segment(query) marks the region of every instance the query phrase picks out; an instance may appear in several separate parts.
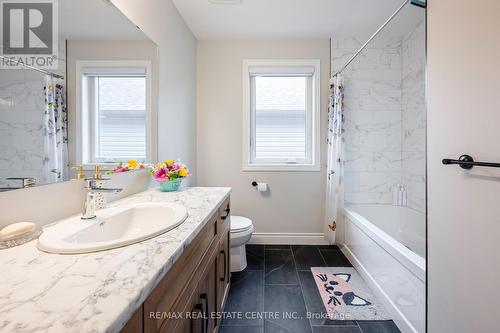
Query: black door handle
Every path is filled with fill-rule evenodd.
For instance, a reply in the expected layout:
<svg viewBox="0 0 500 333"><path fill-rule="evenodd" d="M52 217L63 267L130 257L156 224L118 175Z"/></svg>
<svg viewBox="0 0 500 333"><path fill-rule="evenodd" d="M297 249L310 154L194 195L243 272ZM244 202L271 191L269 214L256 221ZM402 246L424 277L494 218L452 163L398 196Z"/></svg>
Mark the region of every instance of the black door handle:
<svg viewBox="0 0 500 333"><path fill-rule="evenodd" d="M442 162L445 165L449 165L456 164L460 166L462 168L467 170L471 169L475 166L490 167L496 168L500 168L500 163L486 162L475 162L473 158L469 155L464 154L460 156L458 160L452 159L443 159Z"/></svg>
<svg viewBox="0 0 500 333"><path fill-rule="evenodd" d="M205 293L204 293L200 295L200 299L205 302L205 308L204 313L203 332L206 333L208 332L209 316L209 308L208 295Z"/></svg>
<svg viewBox="0 0 500 333"><path fill-rule="evenodd" d="M195 318L194 313L203 313L203 308L201 302L200 304L196 304L193 310L198 310L193 312L191 316L191 333L196 333L194 332L195 322L193 321Z"/></svg>
<svg viewBox="0 0 500 333"><path fill-rule="evenodd" d="M223 254L224 271L223 275L224 276L220 278L221 283L226 281L227 269L227 255L225 250L221 250L220 253L221 254Z"/></svg>

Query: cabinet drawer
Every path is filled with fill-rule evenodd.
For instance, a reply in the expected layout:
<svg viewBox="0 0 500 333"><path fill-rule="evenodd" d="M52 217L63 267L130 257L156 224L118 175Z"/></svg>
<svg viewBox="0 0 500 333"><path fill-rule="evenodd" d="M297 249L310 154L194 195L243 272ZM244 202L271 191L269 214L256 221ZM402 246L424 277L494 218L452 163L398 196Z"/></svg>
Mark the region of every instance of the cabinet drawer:
<svg viewBox="0 0 500 333"><path fill-rule="evenodd" d="M188 247L147 299L144 303L145 325L145 332L159 332L164 325L167 319L150 319L150 313L160 312L161 313L168 313L177 309L184 309L185 305L190 294L190 284L196 281L191 281L196 272L199 268L200 263L207 252L213 245L218 242L217 229L218 214L214 215L203 229Z"/></svg>

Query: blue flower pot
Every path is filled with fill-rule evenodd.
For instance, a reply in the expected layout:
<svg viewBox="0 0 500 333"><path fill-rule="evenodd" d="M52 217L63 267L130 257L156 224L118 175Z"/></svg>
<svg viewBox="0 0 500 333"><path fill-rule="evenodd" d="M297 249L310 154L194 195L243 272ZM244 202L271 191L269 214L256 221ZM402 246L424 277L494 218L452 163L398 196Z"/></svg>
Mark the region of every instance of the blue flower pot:
<svg viewBox="0 0 500 333"><path fill-rule="evenodd" d="M178 190L182 182L182 178L177 178L177 179L169 181L159 182L160 188L162 192L174 192Z"/></svg>

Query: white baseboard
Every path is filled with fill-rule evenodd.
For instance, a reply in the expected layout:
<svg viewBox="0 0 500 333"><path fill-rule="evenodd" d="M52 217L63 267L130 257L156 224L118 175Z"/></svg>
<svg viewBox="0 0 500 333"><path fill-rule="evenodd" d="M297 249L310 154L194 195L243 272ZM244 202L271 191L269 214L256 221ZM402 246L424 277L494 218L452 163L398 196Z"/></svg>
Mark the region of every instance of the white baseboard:
<svg viewBox="0 0 500 333"><path fill-rule="evenodd" d="M258 244L281 245L328 245L328 244L323 233L254 233L248 244Z"/></svg>
<svg viewBox="0 0 500 333"><path fill-rule="evenodd" d="M341 250L374 293L377 298L382 304L389 313L396 324L402 333L418 333L416 330L406 318L397 308L396 306L376 281L361 263L358 259L349 248L346 244L340 246Z"/></svg>

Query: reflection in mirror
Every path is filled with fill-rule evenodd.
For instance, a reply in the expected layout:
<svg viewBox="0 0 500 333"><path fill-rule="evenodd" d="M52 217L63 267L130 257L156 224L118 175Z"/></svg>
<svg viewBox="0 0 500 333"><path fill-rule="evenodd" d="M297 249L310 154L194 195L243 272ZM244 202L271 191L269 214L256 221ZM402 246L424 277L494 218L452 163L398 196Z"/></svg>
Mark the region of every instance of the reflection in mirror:
<svg viewBox="0 0 500 333"><path fill-rule="evenodd" d="M85 170L93 170L93 164L103 164L111 168L116 163L133 159L142 162L149 162L155 159L155 133L151 124L155 118L157 103L157 46L108 1L102 0L66 0L58 2L58 37L57 68L50 68L42 72L20 67L0 69L0 191L4 191L68 180L76 177L77 166L83 164Z"/></svg>

